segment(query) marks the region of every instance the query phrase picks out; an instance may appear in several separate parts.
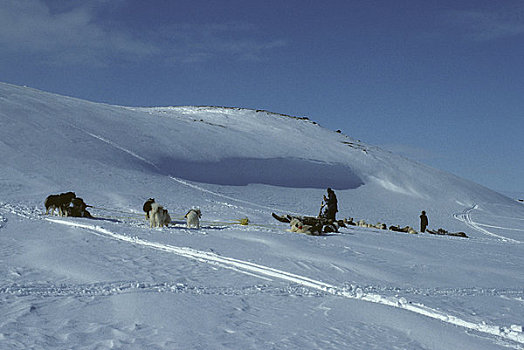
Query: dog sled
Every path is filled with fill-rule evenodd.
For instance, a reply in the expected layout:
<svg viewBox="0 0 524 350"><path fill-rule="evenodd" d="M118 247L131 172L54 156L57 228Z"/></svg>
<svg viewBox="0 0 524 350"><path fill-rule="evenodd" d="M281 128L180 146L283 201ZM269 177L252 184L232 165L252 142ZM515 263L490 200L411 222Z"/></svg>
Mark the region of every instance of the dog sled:
<svg viewBox="0 0 524 350"><path fill-rule="evenodd" d="M324 217L301 216L285 214L283 215L279 215L272 213L273 218L280 222L287 223L291 223L295 219L299 221L303 224L311 227L314 232L322 233L337 232L339 227L347 227L342 220L338 220L334 222Z"/></svg>
<svg viewBox="0 0 524 350"><path fill-rule="evenodd" d="M304 223L305 224L313 226L320 224L326 224L328 223L327 219L323 218L307 216L295 216L287 214L282 215L278 215L274 213L272 213L273 218L274 218L279 221L285 223L290 223L293 219L297 219Z"/></svg>

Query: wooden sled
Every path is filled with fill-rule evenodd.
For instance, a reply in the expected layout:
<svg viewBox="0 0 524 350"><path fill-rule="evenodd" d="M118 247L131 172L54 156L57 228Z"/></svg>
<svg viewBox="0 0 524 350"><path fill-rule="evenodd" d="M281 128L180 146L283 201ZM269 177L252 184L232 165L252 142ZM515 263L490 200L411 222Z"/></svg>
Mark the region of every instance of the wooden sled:
<svg viewBox="0 0 524 350"><path fill-rule="evenodd" d="M328 219L322 217L300 216L295 216L287 214L282 215L278 215L272 212L273 219L274 218L280 222L286 223L290 223L293 219L297 219L301 221L304 225L308 225L318 229L319 231L324 233L333 232L338 232L338 227L347 227L342 220L337 220L336 225Z"/></svg>

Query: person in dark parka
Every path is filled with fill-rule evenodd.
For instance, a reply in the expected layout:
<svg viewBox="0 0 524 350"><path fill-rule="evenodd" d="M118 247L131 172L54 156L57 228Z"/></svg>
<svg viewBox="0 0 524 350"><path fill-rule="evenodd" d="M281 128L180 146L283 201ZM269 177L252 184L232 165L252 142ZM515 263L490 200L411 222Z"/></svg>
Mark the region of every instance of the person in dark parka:
<svg viewBox="0 0 524 350"><path fill-rule="evenodd" d="M425 211L422 211L422 212L420 216L420 230L421 232L425 232L428 225L428 218Z"/></svg>
<svg viewBox="0 0 524 350"><path fill-rule="evenodd" d="M338 203L337 198L334 192L331 188L327 188L328 197L324 196L324 201L326 204L327 208L324 215L327 219L331 221L335 221L336 219L336 214L338 211Z"/></svg>

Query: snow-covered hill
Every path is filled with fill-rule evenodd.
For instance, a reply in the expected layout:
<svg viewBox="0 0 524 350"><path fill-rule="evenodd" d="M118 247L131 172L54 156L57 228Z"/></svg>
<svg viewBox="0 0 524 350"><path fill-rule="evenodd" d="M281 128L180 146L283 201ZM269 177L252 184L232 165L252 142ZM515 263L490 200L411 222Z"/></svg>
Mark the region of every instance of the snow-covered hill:
<svg viewBox="0 0 524 350"><path fill-rule="evenodd" d="M524 253L524 205L500 194L453 175L424 166L336 132L325 129L310 120L262 111L219 107L180 107L134 108L99 104L0 83L0 233L1 261L0 308L0 348L224 348L312 348L364 349L377 348L427 349L523 347L522 318L524 311ZM427 210L431 227L466 232L470 239L406 234L352 227L330 236L314 237L285 232L286 226L272 219L271 212L316 215L326 187L335 189L339 202L338 218L351 217L373 223L418 227L419 211ZM97 220L43 216L43 201L48 194L73 190L92 206ZM170 210L175 224L163 229L149 229L142 217L142 203L151 196ZM202 208L204 224L201 230L186 230L180 219L192 205ZM249 217L249 226L234 225L235 219Z"/></svg>

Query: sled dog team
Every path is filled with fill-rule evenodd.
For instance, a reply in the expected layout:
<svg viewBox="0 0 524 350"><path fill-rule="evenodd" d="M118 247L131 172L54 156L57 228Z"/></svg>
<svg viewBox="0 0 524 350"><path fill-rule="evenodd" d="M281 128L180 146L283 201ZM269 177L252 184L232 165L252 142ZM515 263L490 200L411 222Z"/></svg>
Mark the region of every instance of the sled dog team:
<svg viewBox="0 0 524 350"><path fill-rule="evenodd" d="M46 216L51 210L51 215L54 215L54 211L57 210L59 216L64 216L81 217L92 218L91 214L85 209L92 206L85 204L82 198L76 196L75 192L68 192L55 195L50 195L46 198L44 203L46 210Z"/></svg>
<svg viewBox="0 0 524 350"><path fill-rule="evenodd" d="M50 195L46 198L44 203L46 210L46 216L51 209L51 215L54 215L55 208L58 212L58 216L67 216L67 208L69 208L71 204L73 199L76 198L76 194L73 192L66 192L68 193L63 193L56 195Z"/></svg>
<svg viewBox="0 0 524 350"><path fill-rule="evenodd" d="M162 227L166 226L171 222L171 218L167 210L162 206L155 202L155 198L150 198L143 204L143 210L145 213L146 220L149 220L151 228L156 227ZM195 228L199 230L200 226L201 210L197 208L192 208L185 214L186 224L187 228Z"/></svg>
<svg viewBox="0 0 524 350"><path fill-rule="evenodd" d="M306 224L301 220L297 218L293 218L289 221L290 227L289 232L304 233L310 235L321 235L328 232L338 232L339 227L355 226L388 230L386 224L382 223L378 223L375 225L367 224L363 219L354 223L353 218L336 221L335 216L337 210L337 200L333 191L328 187L328 198L324 197L319 218L324 218L329 220L329 225L324 225L320 222L314 222L310 225ZM85 204L82 198L77 197L73 191L56 195L49 195L45 200L46 216L51 211L52 216L57 209L59 216L68 216L92 218L91 214L85 209L92 206ZM150 198L142 205L146 220L148 220L151 228L168 226L172 221L167 209L156 202L154 198ZM185 214L186 224L187 228L191 228L200 229L200 224L201 212L199 208L192 208ZM404 232L416 234L416 230L408 226L401 228L397 225L388 227L390 231ZM421 220L421 232L425 232L428 224L428 220L425 211L422 211ZM323 214L322 210L327 205L327 211Z"/></svg>
<svg viewBox="0 0 524 350"><path fill-rule="evenodd" d="M63 217L67 216L92 218L91 214L85 209L88 207L92 207L92 206L85 204L82 198L76 196L75 192L68 192L55 195L50 195L46 198L44 203L46 210L45 215L54 215L55 210L58 210L58 215ZM145 213L146 220L148 220L151 228L168 226L172 221L167 209L155 202L154 198L150 198L143 204L143 209ZM200 229L201 210L197 208L192 208L185 214L186 224L187 228L193 228Z"/></svg>
<svg viewBox="0 0 524 350"><path fill-rule="evenodd" d="M387 227L386 223L369 224L362 220L355 222L353 218L336 221L333 222L329 225L323 226L322 224L314 225L308 225L298 218L292 218L290 222L290 228L286 231L298 233L303 233L309 235L322 235L331 232L338 232L338 228L341 227L353 226L365 228L373 228L413 234L419 233L414 228L407 226L401 228L399 225Z"/></svg>

